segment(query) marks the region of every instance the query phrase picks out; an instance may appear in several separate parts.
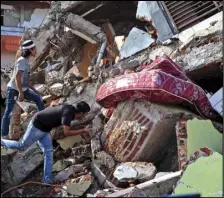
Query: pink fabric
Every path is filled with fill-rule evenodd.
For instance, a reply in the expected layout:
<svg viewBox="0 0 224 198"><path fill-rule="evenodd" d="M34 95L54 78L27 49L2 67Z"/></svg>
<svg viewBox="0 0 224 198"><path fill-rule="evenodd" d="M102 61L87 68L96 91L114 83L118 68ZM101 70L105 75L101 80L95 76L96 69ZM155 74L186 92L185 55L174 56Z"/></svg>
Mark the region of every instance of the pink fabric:
<svg viewBox="0 0 224 198"><path fill-rule="evenodd" d="M120 76L109 80L100 87L97 94L97 102L104 107L108 108L116 106L118 102L131 98L147 100L152 102L156 102L172 104L176 105L181 104L186 105L192 109L196 110L201 116L211 119L216 119L217 113L213 109L205 93L202 88L195 84L187 77L182 69L167 56L161 56L163 57L158 57L149 65L142 67L140 72L136 73L132 73Z"/></svg>

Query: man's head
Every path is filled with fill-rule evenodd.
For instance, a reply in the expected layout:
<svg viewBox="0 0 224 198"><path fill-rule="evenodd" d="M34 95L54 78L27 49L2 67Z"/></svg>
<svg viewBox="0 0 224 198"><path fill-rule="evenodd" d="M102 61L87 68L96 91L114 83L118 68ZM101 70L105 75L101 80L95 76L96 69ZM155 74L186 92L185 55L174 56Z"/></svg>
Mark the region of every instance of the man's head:
<svg viewBox="0 0 224 198"><path fill-rule="evenodd" d="M81 101L79 102L74 105L75 109L75 119L80 120L81 120L87 115L90 110L90 106L84 101Z"/></svg>
<svg viewBox="0 0 224 198"><path fill-rule="evenodd" d="M26 58L30 56L31 56L35 57L37 52L36 47L36 46L32 40L27 40L23 42L22 47L22 56Z"/></svg>

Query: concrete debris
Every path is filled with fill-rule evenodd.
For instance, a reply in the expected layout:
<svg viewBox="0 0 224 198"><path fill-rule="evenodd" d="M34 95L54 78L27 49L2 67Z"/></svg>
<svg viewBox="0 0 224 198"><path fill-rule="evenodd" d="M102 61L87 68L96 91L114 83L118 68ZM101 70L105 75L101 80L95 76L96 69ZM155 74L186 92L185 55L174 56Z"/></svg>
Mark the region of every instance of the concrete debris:
<svg viewBox="0 0 224 198"><path fill-rule="evenodd" d="M17 152L17 153L13 155L11 160L7 162L8 164L5 168L2 173L2 178L5 178L5 174L7 174L9 170L9 174L9 175L14 176L10 179L8 180L9 184L13 185L17 185L21 183L25 178L39 166L43 163L43 158L42 153L38 145L37 144L33 144L32 146L21 152Z"/></svg>
<svg viewBox="0 0 224 198"><path fill-rule="evenodd" d="M208 147L212 149L221 154L222 154L222 134L215 129L210 120L202 120L192 119L194 120L189 120L187 123L187 136L188 154L188 158L197 150L204 147ZM202 136L203 134L203 138L201 138Z"/></svg>
<svg viewBox="0 0 224 198"><path fill-rule="evenodd" d="M114 173L114 176L120 181L132 181L136 179L138 173L137 172L134 168L124 164L120 164L122 165L119 165L116 169Z"/></svg>
<svg viewBox="0 0 224 198"><path fill-rule="evenodd" d="M140 184L136 185L136 187L142 190L148 196L146 197L157 196L166 194L170 194L173 190L173 187L180 178L181 174L181 170L177 172L173 173L157 178ZM105 197L124 197L128 195L130 193L133 188L131 187L108 195Z"/></svg>
<svg viewBox="0 0 224 198"><path fill-rule="evenodd" d="M150 37L147 33L139 29L135 28L133 28L130 32L124 43L121 48L120 53L120 57L121 59L126 58L132 55L135 55L136 53L141 51L149 47L154 43L155 43L155 40Z"/></svg>
<svg viewBox="0 0 224 198"><path fill-rule="evenodd" d="M100 151L102 149L99 137L94 137L96 138L91 138L91 145L92 157L95 157L96 153Z"/></svg>
<svg viewBox="0 0 224 198"><path fill-rule="evenodd" d="M77 196L81 196L87 191L91 184L91 182L89 181L81 181L81 182L73 184L69 184L64 187L69 194Z"/></svg>
<svg viewBox="0 0 224 198"><path fill-rule="evenodd" d="M223 176L222 169L222 155L216 152L215 152L213 153L212 153L208 156L199 156L195 159L193 163L189 164L184 171L182 176L180 180L178 181L175 189L174 190L174 194L198 193L200 193L201 197L219 197L223 196L222 185L222 174Z"/></svg>
<svg viewBox="0 0 224 198"><path fill-rule="evenodd" d="M70 176L74 174L74 168L75 167L71 166L65 169L60 172L55 176L54 181L63 181L67 180Z"/></svg>
<svg viewBox="0 0 224 198"><path fill-rule="evenodd" d="M140 189L136 187L133 187L130 192L127 196L128 197L147 197L147 195Z"/></svg>
<svg viewBox="0 0 224 198"><path fill-rule="evenodd" d="M221 63L222 61L222 41L215 43L209 43L209 44L198 47L191 48L189 52L189 53L178 56L175 60L175 62L179 63L179 61L180 61L184 62L181 64L184 65L186 70L189 72L203 67L206 65L208 65L216 63Z"/></svg>
<svg viewBox="0 0 224 198"><path fill-rule="evenodd" d="M56 83L54 84L49 88L51 93L57 96L62 96L63 95L63 91L64 85L61 83Z"/></svg>
<svg viewBox="0 0 224 198"><path fill-rule="evenodd" d="M143 182L148 181L154 178L156 174L156 168L153 164L144 162L127 162L117 166L115 171L114 174L114 175L120 182L134 181L139 180L137 181Z"/></svg>
<svg viewBox="0 0 224 198"><path fill-rule="evenodd" d="M95 156L96 156L96 159L94 159L95 163L105 166L110 169L114 168L115 164L115 162L112 156L111 156L104 151L99 151L101 152L97 152Z"/></svg>
<svg viewBox="0 0 224 198"><path fill-rule="evenodd" d="M69 164L70 163L64 160L60 160L56 162L53 166L53 170L51 171L55 172L58 172L68 167Z"/></svg>
<svg viewBox="0 0 224 198"><path fill-rule="evenodd" d="M68 179L69 179L70 176L77 177L77 178L81 176L81 175L85 175L88 174L88 171L86 172L88 165L89 164L76 164L78 165L73 165L65 169L60 172L54 177L54 181L64 181ZM81 173L83 174L80 174Z"/></svg>
<svg viewBox="0 0 224 198"><path fill-rule="evenodd" d="M178 194L200 192L202 196L222 196L221 181L222 127L220 123L209 120L204 120L183 103L176 102L176 106L167 104L169 101L162 101L166 104L158 104L151 98L142 97L145 93L141 92L139 97L131 90L134 80L143 84L147 82L139 78L139 74L146 74L153 71L150 67L151 63L154 70L160 71L161 78L155 78L153 82L160 84L161 79L170 72L167 62L163 62L165 70L161 72L157 62L152 61L158 56L166 55L182 67L183 75L190 81L198 83L209 97L213 106L221 116L222 112L221 103L210 96L222 87L217 84L198 81L221 72L222 60L222 11L203 21L177 34L177 27L168 20L169 16L164 14L163 3L155 1L142 1L134 2L137 12L131 13L125 10L126 5L118 7L124 14L117 17L112 13L107 16L105 10L108 2L56 1L51 3L50 11L39 27L27 29L21 41L32 39L36 45L38 54L29 61L32 66L30 77L31 84L42 97L46 107L61 104L74 104L82 100L90 104L91 110L83 120L74 120L71 124L71 130L81 129L87 127L91 129L90 135L84 134L76 136L65 137L63 126L52 129L51 134L55 148L53 169L54 181L63 185L64 189L56 191L55 197L72 197L76 196L99 197L134 197L159 196L172 193L175 185L174 194ZM18 185L30 175L44 161L39 146L35 144L23 152L1 149L2 160L1 180L6 188ZM10 122L9 139L20 140L37 109L36 104L25 101L16 103ZM120 102L123 93L115 95L113 99L106 101L103 107L96 102L98 88L104 83L108 84L109 89L103 93L111 91L113 82L118 82L117 87L128 84L130 99ZM12 71L1 68L1 98L6 98L7 85ZM128 74L133 76L132 80L122 81L116 81L121 77ZM181 92L183 87L177 84L177 90ZM189 99L191 103L198 95L194 95ZM25 189L21 188L19 193L24 195ZM212 71L210 75L205 72L206 68ZM174 77L177 81L179 78L174 70ZM159 90L154 97L160 97ZM206 74L198 75L203 70ZM149 71L144 73L144 67ZM113 13L114 8L109 6ZM213 182L206 183L208 179Z"/></svg>
<svg viewBox="0 0 224 198"><path fill-rule="evenodd" d="M65 150L69 148L72 148L73 147L75 143L79 143L84 141L84 140L81 136L77 135L79 136L72 136L66 137L62 139L57 140L57 141L60 145L61 148Z"/></svg>
<svg viewBox="0 0 224 198"><path fill-rule="evenodd" d="M45 69L45 70L47 73L52 71L53 70L59 71L63 66L63 63L59 62L60 63L56 63L52 65L49 64Z"/></svg>

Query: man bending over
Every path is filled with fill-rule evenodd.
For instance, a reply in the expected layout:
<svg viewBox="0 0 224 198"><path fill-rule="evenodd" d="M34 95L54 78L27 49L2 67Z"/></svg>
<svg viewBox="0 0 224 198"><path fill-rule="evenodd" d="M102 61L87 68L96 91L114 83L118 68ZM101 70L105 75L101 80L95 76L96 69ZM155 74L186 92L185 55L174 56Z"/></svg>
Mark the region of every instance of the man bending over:
<svg viewBox="0 0 224 198"><path fill-rule="evenodd" d="M64 132L66 136L78 135L82 133L89 133L91 129L70 130L70 126L71 122L75 119L79 120L83 119L90 110L90 106L86 102L82 101L74 105L65 104L47 108L43 110L36 113L30 122L26 131L21 141L14 141L3 139L1 139L1 146L5 146L7 148L13 149L24 150L31 146L33 143L38 142L43 152L44 156L44 175L43 182L47 184L51 182L51 178L53 163L53 149L52 138L49 132L54 128L63 125Z"/></svg>

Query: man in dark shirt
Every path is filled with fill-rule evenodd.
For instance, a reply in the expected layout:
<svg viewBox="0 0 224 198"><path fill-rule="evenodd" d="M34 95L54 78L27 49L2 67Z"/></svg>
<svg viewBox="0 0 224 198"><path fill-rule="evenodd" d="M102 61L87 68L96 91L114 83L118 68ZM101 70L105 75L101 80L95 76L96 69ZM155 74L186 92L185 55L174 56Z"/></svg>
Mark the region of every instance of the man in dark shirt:
<svg viewBox="0 0 224 198"><path fill-rule="evenodd" d="M63 125L65 136L78 135L82 133L89 133L91 129L70 130L71 121L75 119L79 120L83 119L90 110L90 106L86 102L82 101L73 106L68 104L55 106L53 107L49 107L43 110L36 113L30 123L21 141L14 141L3 139L1 139L1 146L5 146L7 148L14 149L23 150L27 148L37 141L44 154L44 175L43 182L47 184L51 182L51 176L53 164L53 151L52 138L49 132L54 128Z"/></svg>

